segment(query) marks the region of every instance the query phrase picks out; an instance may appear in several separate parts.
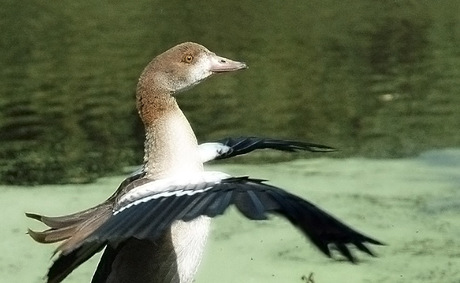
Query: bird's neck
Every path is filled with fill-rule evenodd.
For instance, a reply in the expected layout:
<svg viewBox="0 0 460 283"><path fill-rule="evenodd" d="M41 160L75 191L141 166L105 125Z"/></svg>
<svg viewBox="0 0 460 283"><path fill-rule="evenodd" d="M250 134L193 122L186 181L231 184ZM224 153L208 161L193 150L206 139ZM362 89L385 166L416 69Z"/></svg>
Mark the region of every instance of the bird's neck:
<svg viewBox="0 0 460 283"><path fill-rule="evenodd" d="M144 124L146 132L144 162L145 170L148 178L157 179L185 174L192 174L203 170L203 166L198 154L198 144L194 133L189 123L177 104L175 98L168 94L155 92L146 94L138 90L138 109Z"/></svg>

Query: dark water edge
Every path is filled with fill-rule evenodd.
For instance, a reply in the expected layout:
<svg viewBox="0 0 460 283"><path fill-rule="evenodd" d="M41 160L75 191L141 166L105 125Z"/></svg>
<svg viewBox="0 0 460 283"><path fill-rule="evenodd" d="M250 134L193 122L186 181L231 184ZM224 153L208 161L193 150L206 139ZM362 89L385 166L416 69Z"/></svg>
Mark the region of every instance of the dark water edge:
<svg viewBox="0 0 460 283"><path fill-rule="evenodd" d="M460 146L460 94L460 8L457 1L225 1L188 2L176 1L63 1L55 2L6 0L2 2L0 14L0 77L0 183L20 184L89 182L101 175L114 174L126 166L140 163L142 159L143 132L134 107L134 91L139 73L152 57L177 43L190 40L201 43L221 55L247 62L250 68L243 72L211 79L178 99L201 142L227 136L254 135L306 140L327 144L342 150L333 157L363 156L377 158L413 156L426 150Z"/></svg>

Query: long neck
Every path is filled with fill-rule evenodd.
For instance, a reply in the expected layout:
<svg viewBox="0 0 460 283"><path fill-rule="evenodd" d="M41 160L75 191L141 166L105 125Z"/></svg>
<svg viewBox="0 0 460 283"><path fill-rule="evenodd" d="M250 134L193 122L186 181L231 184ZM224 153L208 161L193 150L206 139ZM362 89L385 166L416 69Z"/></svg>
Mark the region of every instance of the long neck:
<svg viewBox="0 0 460 283"><path fill-rule="evenodd" d="M204 170L198 154L198 144L192 128L176 103L174 107L166 111L152 123L146 125L145 156L144 154L145 169L149 177L156 179L175 175L188 174Z"/></svg>
<svg viewBox="0 0 460 283"><path fill-rule="evenodd" d="M144 124L146 132L144 162L145 170L149 178L156 179L182 174L188 174L198 171L202 171L203 167L198 154L198 147L196 138L192 129L189 123L177 104L176 100L168 91L157 88L151 88L154 84L145 77L138 83L137 96L137 107Z"/></svg>
<svg viewBox="0 0 460 283"><path fill-rule="evenodd" d="M144 168L149 178L156 179L182 174L187 174L203 170L203 166L198 154L198 148L197 141L192 128L177 104L172 92L168 88L168 84L164 82L164 78L154 72L157 61L154 59L145 69L139 80L136 93L137 99L137 108L145 127L146 137L145 141Z"/></svg>

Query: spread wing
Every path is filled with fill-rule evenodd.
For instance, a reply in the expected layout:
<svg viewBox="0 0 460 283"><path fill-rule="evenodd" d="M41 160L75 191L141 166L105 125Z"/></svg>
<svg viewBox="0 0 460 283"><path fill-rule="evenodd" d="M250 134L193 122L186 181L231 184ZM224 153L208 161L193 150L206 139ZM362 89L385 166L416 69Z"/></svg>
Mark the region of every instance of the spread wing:
<svg viewBox="0 0 460 283"><path fill-rule="evenodd" d="M253 220L266 220L270 213L281 215L291 222L295 226L324 254L331 258L331 248L335 248L346 258L352 262L356 261L349 249L353 245L359 250L373 256L373 254L365 244L381 245L381 242L364 235L348 226L313 204L301 198L276 187L266 184L261 180L244 177L227 177L219 180L206 180L202 182L193 182L185 184L166 183L168 190L161 192L148 190L148 186L155 184L144 184L145 191L140 185L137 192L132 191L122 198L114 208L113 215L90 235L84 239L76 249L62 252L51 268L48 274L49 282L59 282L73 270L109 243L116 243L131 238L156 240L175 220L189 221L199 216L214 217L223 214L228 207L233 205L246 217Z"/></svg>
<svg viewBox="0 0 460 283"><path fill-rule="evenodd" d="M220 159L225 159L248 153L260 149L272 149L290 152L302 151L319 152L331 152L337 150L328 146L312 143L288 140L266 138L254 137L239 137L237 138L227 138L213 142L201 144L199 146L200 154L203 162Z"/></svg>
<svg viewBox="0 0 460 283"><path fill-rule="evenodd" d="M115 208L114 215L90 236L85 242L116 240L121 240L131 237L142 239L155 239L176 220L189 221L199 216L214 217L223 214L230 205L234 205L243 215L252 220L263 220L268 219L268 213L275 213L286 218L303 232L323 253L330 256L330 245L335 246L349 261L355 261L345 245L350 244L367 253L372 254L362 243L382 244L377 241L363 235L344 224L313 204L301 198L276 187L266 184L261 180L244 177L231 177L223 179L218 182L205 182L178 186L171 188L165 192L145 195L133 201L122 203Z"/></svg>
<svg viewBox="0 0 460 283"><path fill-rule="evenodd" d="M335 148L323 145L313 143L278 139L254 137L239 137L235 138L229 137L213 142L204 143L199 145L198 149L201 160L204 163L214 160L226 159L246 154L259 149L271 149L288 152L306 151L315 152L332 152L337 150ZM114 195L118 195L122 189L124 191L129 191L129 187L127 187L130 182L143 178L146 174L143 167L139 166L135 171L130 174L122 183Z"/></svg>

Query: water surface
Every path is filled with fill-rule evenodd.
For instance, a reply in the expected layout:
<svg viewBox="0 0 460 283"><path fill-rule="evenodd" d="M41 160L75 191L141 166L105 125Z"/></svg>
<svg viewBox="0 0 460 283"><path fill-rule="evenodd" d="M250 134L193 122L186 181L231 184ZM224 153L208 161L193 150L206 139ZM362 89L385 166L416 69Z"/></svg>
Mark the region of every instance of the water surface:
<svg viewBox="0 0 460 283"><path fill-rule="evenodd" d="M359 283L372 282L415 282L430 283L435 282L454 283L460 281L460 227L459 223L460 207L460 163L438 163L439 159L447 154L457 161L460 157L460 150L432 151L417 158L389 159L376 160L361 158L333 159L328 158L304 159L272 165L215 165L208 168L238 175L249 175L253 177L269 179L271 183L309 200L360 231L388 244L382 247L370 247L379 257L373 258L353 249L352 251L361 262L357 265L347 263L334 252L334 260L325 257L285 220L274 216L268 221L249 221L232 209L213 221L211 236L197 278L196 283L217 282L274 282L305 283L301 278L312 273L316 283L351 282ZM3 282L43 282L42 278L50 265L54 245L41 245L34 242L25 234L25 228L42 229L43 225L24 217L23 212L38 212L50 215L63 215L87 208L104 200L111 194L123 177L103 178L96 183L86 185L40 186L36 188L0 186L0 204L8 218L2 218L0 268ZM97 264L97 256L77 269L65 282L88 282Z"/></svg>
<svg viewBox="0 0 460 283"><path fill-rule="evenodd" d="M98 176L119 171L123 166L141 163L143 132L134 105L134 91L139 74L152 57L180 42L195 41L224 56L247 62L250 68L239 73L212 79L180 97L180 103L200 139L204 141L234 135L258 135L307 140L323 143L342 149L335 156L397 157L410 156L428 149L460 146L459 80L460 74L460 9L457 1L263 1L205 1L77 1L64 0L56 2L3 0L1 12L0 66L0 181L6 183L45 183L88 182Z"/></svg>

